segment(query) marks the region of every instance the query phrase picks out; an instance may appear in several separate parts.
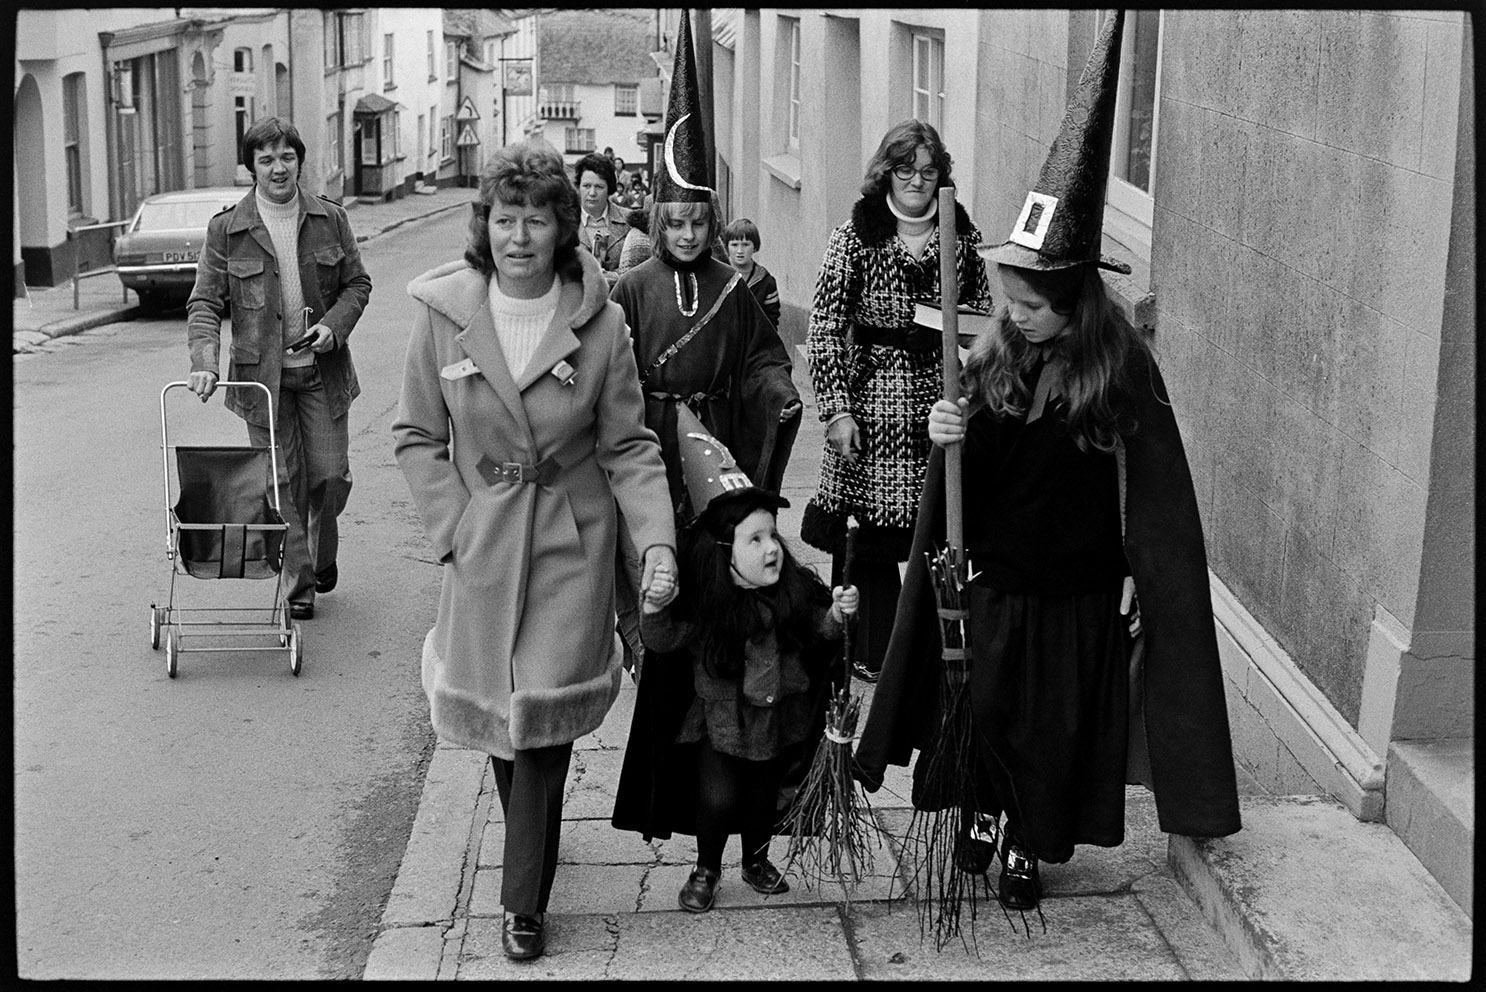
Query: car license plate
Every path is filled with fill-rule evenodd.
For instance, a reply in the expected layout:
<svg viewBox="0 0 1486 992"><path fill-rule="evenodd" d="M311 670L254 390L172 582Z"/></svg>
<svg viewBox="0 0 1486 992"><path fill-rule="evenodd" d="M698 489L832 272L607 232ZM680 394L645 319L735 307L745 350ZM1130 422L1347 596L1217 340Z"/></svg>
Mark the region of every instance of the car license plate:
<svg viewBox="0 0 1486 992"><path fill-rule="evenodd" d="M167 263L194 262L198 259L194 252L176 251L167 251L163 253L163 261Z"/></svg>

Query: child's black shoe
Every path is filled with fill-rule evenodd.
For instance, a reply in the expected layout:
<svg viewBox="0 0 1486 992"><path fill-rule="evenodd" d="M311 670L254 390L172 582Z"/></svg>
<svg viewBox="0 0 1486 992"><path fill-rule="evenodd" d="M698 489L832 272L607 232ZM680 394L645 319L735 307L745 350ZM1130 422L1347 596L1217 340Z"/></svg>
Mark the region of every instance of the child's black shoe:
<svg viewBox="0 0 1486 992"><path fill-rule="evenodd" d="M695 913L707 912L712 908L720 876L719 872L699 867L691 873L687 882L682 888L678 896L678 903L682 909Z"/></svg>
<svg viewBox="0 0 1486 992"><path fill-rule="evenodd" d="M1002 853L1003 865L998 882L998 898L1003 905L1011 909L1028 910L1036 908L1041 896L1040 877L1037 859L1007 835Z"/></svg>
<svg viewBox="0 0 1486 992"><path fill-rule="evenodd" d="M742 867L742 879L756 891L766 895L783 893L789 891L789 885L782 875L770 861L764 859L755 865Z"/></svg>

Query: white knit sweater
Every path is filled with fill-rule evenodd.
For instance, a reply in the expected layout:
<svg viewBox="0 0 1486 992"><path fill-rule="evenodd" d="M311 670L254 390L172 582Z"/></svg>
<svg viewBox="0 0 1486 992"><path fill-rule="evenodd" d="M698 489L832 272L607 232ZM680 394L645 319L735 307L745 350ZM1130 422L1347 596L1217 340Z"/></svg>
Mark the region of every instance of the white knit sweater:
<svg viewBox="0 0 1486 992"><path fill-rule="evenodd" d="M530 299L518 299L507 296L499 288L497 275L493 273L489 281L488 297L494 326L512 378L519 379L554 316L560 295L561 281L554 276L551 287L544 295Z"/></svg>
<svg viewBox="0 0 1486 992"><path fill-rule="evenodd" d="M297 240L300 211L298 196L284 204L275 203L263 196L260 189L256 198L259 212L268 230L278 261L282 303L281 336L283 348L299 339L307 329L302 314L304 303L299 274ZM284 367L304 367L314 364L315 354L309 348L293 353L285 352L282 357Z"/></svg>

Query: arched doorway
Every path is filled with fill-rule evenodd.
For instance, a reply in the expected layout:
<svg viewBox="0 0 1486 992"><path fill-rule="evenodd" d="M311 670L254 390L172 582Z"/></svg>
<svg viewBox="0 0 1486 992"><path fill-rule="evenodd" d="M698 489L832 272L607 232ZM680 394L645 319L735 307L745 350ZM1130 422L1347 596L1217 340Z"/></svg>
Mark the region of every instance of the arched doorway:
<svg viewBox="0 0 1486 992"><path fill-rule="evenodd" d="M49 230L45 179L47 175L45 121L40 92L34 77L28 74L19 82L14 99L13 137L15 180L13 189L16 243L19 257L14 260L18 285L51 286L56 282Z"/></svg>

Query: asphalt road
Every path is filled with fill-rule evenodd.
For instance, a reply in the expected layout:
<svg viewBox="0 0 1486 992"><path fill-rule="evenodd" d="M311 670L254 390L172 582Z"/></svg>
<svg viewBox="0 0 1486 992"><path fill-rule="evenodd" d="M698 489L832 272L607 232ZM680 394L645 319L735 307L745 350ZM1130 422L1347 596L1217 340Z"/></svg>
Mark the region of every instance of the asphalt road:
<svg viewBox="0 0 1486 992"><path fill-rule="evenodd" d="M420 643L435 614L439 578L391 452L391 431L412 304L403 290L411 276L463 252L464 213L454 212L402 227L361 246L375 289L352 341L363 392L350 411L353 491L343 517L339 588L318 600L316 618L305 623L304 670L295 678L283 652L185 653L176 679L167 678L164 651L149 647L150 605L269 607L272 581L177 579L172 592L162 474L160 389L188 372L183 310L58 339L37 355L16 355L13 367L14 489L14 762L16 951L20 977L40 979L359 978L409 835L433 741L418 676ZM166 398L171 443L246 443L246 429L214 399L204 406L182 388Z"/></svg>

